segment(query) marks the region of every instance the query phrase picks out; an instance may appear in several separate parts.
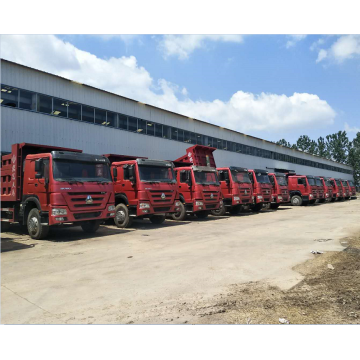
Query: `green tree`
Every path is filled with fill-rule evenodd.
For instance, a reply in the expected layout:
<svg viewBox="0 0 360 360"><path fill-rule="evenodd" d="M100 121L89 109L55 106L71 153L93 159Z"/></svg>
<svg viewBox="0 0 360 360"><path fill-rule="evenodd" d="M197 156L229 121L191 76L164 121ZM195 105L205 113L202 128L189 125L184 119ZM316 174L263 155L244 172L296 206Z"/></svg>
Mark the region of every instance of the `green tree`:
<svg viewBox="0 0 360 360"><path fill-rule="evenodd" d="M345 163L347 160L348 151L349 147L349 140L347 136L346 131L340 131L334 134L328 135L326 137L328 144L328 151L329 149L331 159L332 159L338 162Z"/></svg>
<svg viewBox="0 0 360 360"><path fill-rule="evenodd" d="M291 144L284 139L282 139L278 141L277 140L276 144L279 145L283 146L288 147L290 148L291 146Z"/></svg>
<svg viewBox="0 0 360 360"><path fill-rule="evenodd" d="M318 152L317 155L324 158L330 158L330 154L328 148L328 144L323 137L319 137L317 141L317 148Z"/></svg>
<svg viewBox="0 0 360 360"><path fill-rule="evenodd" d="M310 139L309 136L305 135L303 135L299 137L296 144L298 149L305 152L316 155L317 153L317 143L313 140Z"/></svg>
<svg viewBox="0 0 360 360"><path fill-rule="evenodd" d="M358 132L352 142L349 143L348 152L347 164L353 167L354 173L354 180L356 185L360 187L360 132Z"/></svg>

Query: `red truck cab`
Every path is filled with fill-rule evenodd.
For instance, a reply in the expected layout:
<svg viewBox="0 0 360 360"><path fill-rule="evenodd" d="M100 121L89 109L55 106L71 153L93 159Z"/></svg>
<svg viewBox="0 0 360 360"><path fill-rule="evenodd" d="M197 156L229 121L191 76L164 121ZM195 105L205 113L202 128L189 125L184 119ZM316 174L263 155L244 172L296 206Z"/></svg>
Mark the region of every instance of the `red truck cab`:
<svg viewBox="0 0 360 360"><path fill-rule="evenodd" d="M315 177L315 182L317 187L318 195L318 199L319 203L324 203L326 200L325 192L325 188L322 179L321 181L321 177Z"/></svg>
<svg viewBox="0 0 360 360"><path fill-rule="evenodd" d="M103 221L115 216L114 195L110 172L109 162L106 158L97 155L85 154L80 150L33 144L23 143L12 145L12 153L2 156L1 169L1 216L2 228L9 228L9 224L17 222L26 226L30 236L34 239L42 239L46 237L50 227L67 224L81 225L84 231L90 233L95 232Z"/></svg>
<svg viewBox="0 0 360 360"><path fill-rule="evenodd" d="M302 175L298 175L291 173L287 174L288 178L288 185L290 197L290 201L293 206L299 206L303 205L314 204L316 200L316 194L314 195L312 186L310 185L308 176ZM314 185L316 180L311 179L313 183Z"/></svg>
<svg viewBox="0 0 360 360"><path fill-rule="evenodd" d="M269 208L276 209L279 207L281 203L286 203L290 201L290 200L287 177L285 173L269 173L269 177L272 185L272 201Z"/></svg>
<svg viewBox="0 0 360 360"><path fill-rule="evenodd" d="M214 215L224 215L227 210L232 214L236 215L240 211L242 206L249 206L252 202L252 187L248 171L246 168L230 166L231 167L227 167L217 168L217 171L220 184L223 201L223 205L220 209L210 211Z"/></svg>
<svg viewBox="0 0 360 360"><path fill-rule="evenodd" d="M122 228L130 227L134 218L149 218L152 223L156 224L160 224L165 221L167 213L173 213L179 210L179 202L178 187L174 171L174 166L171 161L157 160L152 160L148 158L124 155L106 154L105 157L108 158L111 164L111 171L115 195L115 223L117 227Z"/></svg>
<svg viewBox="0 0 360 360"><path fill-rule="evenodd" d="M341 179L341 183L343 190L344 197L347 201L348 200L351 198L350 189L349 185L348 184L347 180Z"/></svg>
<svg viewBox="0 0 360 360"><path fill-rule="evenodd" d="M321 180L324 188L325 194L325 201L329 202L332 200L333 196L333 185L331 179L332 178L326 177L320 177Z"/></svg>
<svg viewBox="0 0 360 360"><path fill-rule="evenodd" d="M350 194L351 198L356 199L356 188L354 182L352 180L348 180L348 185L350 190Z"/></svg>
<svg viewBox="0 0 360 360"><path fill-rule="evenodd" d="M219 209L223 204L222 197L213 155L215 148L199 145L194 145L186 150L186 154L174 161L177 182L179 187L179 194L180 202L179 211L173 214L172 217L175 220L181 221L185 219L188 214L194 214L199 218L205 218L209 215L210 211Z"/></svg>
<svg viewBox="0 0 360 360"><path fill-rule="evenodd" d="M268 175L268 171L260 169L253 169L248 170L250 179L252 184L253 194L253 202L250 207L253 211L257 212L262 209L263 205L270 204L272 200L272 186Z"/></svg>
<svg viewBox="0 0 360 360"><path fill-rule="evenodd" d="M332 200L333 202L337 200L338 201L340 201L344 199L343 192L343 188L341 184L341 180L340 179L330 178L331 181L333 185L333 196Z"/></svg>

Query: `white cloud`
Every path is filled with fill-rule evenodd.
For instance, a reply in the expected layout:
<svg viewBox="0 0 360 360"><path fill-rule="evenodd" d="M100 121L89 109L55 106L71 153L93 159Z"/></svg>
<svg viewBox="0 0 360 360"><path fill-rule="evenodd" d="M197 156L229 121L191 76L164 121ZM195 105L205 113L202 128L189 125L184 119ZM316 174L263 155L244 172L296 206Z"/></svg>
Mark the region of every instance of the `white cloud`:
<svg viewBox="0 0 360 360"><path fill-rule="evenodd" d="M320 48L318 57L317 62L319 62L326 58L333 60L336 62L341 63L345 60L360 56L360 35L342 35L332 44L330 48L326 50ZM327 56L322 56L325 54ZM320 55L321 52L323 55Z"/></svg>
<svg viewBox="0 0 360 360"><path fill-rule="evenodd" d="M307 35L304 35L298 34L296 35L288 35L289 39L286 44L286 48L288 49L296 45L296 43L306 38Z"/></svg>
<svg viewBox="0 0 360 360"><path fill-rule="evenodd" d="M165 58L172 56L176 56L182 60L187 59L191 53L195 50L199 48L203 48L206 46L206 42L212 41L215 42L229 42L240 43L244 40L242 35L164 35L160 41L159 46L160 49L163 53Z"/></svg>
<svg viewBox="0 0 360 360"><path fill-rule="evenodd" d="M295 93L291 96L266 93L256 94L238 91L226 101L216 99L212 101L193 100L189 97L186 89L162 79L155 82L147 70L139 65L134 56L106 59L102 59L88 52L80 50L71 44L51 35L24 36L18 35L6 35L1 38L2 57L23 64L122 95L133 99L218 125L243 132L249 132L257 130L275 133L286 130L305 129L320 127L325 127L333 123L336 113L326 101L321 99L316 95L304 93Z"/></svg>
<svg viewBox="0 0 360 360"><path fill-rule="evenodd" d="M346 132L355 133L356 133L360 132L360 127L352 127L346 122L345 121L345 125L344 127Z"/></svg>

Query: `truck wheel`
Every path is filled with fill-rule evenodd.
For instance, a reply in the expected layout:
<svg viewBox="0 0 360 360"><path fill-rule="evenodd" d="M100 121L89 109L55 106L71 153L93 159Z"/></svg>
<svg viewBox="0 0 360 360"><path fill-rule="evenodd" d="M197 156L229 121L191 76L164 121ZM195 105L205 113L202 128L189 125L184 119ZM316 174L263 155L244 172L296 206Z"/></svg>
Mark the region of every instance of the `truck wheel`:
<svg viewBox="0 0 360 360"><path fill-rule="evenodd" d="M10 228L10 223L8 222L1 222L1 232L5 232L9 230Z"/></svg>
<svg viewBox="0 0 360 360"><path fill-rule="evenodd" d="M302 198L300 197L302 196L294 195L291 199L291 204L294 206L301 206L303 202Z"/></svg>
<svg viewBox="0 0 360 360"><path fill-rule="evenodd" d="M99 229L101 221L93 220L82 224L81 226L84 232L89 233L94 233Z"/></svg>
<svg viewBox="0 0 360 360"><path fill-rule="evenodd" d="M209 213L208 211L198 211L200 212L196 212L196 214L197 218L202 219L204 219L208 217Z"/></svg>
<svg viewBox="0 0 360 360"><path fill-rule="evenodd" d="M212 210L211 209L211 214L214 216L224 216L226 212L226 209L224 205L222 205L218 208L220 209Z"/></svg>
<svg viewBox="0 0 360 360"><path fill-rule="evenodd" d="M233 206L230 210L229 213L232 215L237 215L239 214L241 209L241 205L235 205L237 206Z"/></svg>
<svg viewBox="0 0 360 360"><path fill-rule="evenodd" d="M256 212L260 212L263 206L263 204L261 203L260 203L253 205L252 210L252 211Z"/></svg>
<svg viewBox="0 0 360 360"><path fill-rule="evenodd" d="M172 219L174 220L181 221L185 220L186 216L186 212L184 204L181 201L179 206L180 210L179 212L171 214Z"/></svg>
<svg viewBox="0 0 360 360"><path fill-rule="evenodd" d="M42 225L41 223L41 219L39 211L37 208L32 208L34 209L31 209L28 215L27 224L27 229L29 234L32 239L41 240L39 239L44 239L48 234L49 230L49 226Z"/></svg>
<svg viewBox="0 0 360 360"><path fill-rule="evenodd" d="M163 215L154 215L150 217L150 221L154 224L161 224L165 221L166 217Z"/></svg>
<svg viewBox="0 0 360 360"><path fill-rule="evenodd" d="M275 210L279 208L280 204L278 203L274 204L270 204L270 208Z"/></svg>
<svg viewBox="0 0 360 360"><path fill-rule="evenodd" d="M115 216L114 221L117 227L119 228L123 228L130 227L133 219L129 216L129 212L127 207L125 204L121 203L117 205L115 209Z"/></svg>

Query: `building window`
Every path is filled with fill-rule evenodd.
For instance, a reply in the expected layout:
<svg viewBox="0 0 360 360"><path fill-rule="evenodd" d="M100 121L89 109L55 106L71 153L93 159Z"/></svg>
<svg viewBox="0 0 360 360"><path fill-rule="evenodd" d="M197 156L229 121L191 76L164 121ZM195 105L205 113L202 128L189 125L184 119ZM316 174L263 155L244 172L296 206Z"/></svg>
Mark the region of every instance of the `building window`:
<svg viewBox="0 0 360 360"><path fill-rule="evenodd" d="M120 114L118 114L119 126L120 129L128 130L128 117L124 115Z"/></svg>
<svg viewBox="0 0 360 360"><path fill-rule="evenodd" d="M138 119L138 127L137 132L141 134L146 134L146 121L141 119Z"/></svg>
<svg viewBox="0 0 360 360"><path fill-rule="evenodd" d="M41 95L38 94L37 101L37 111L40 112L50 114L52 113L52 97Z"/></svg>
<svg viewBox="0 0 360 360"><path fill-rule="evenodd" d="M128 130L133 132L137 132L137 119L133 117L130 117L129 115L128 120Z"/></svg>
<svg viewBox="0 0 360 360"><path fill-rule="evenodd" d="M94 123L94 108L88 106L84 106L83 104L82 109L82 121L88 122L90 123Z"/></svg>
<svg viewBox="0 0 360 360"><path fill-rule="evenodd" d="M163 125L163 138L168 139L170 139L171 135L170 137L170 127L165 125Z"/></svg>
<svg viewBox="0 0 360 360"><path fill-rule="evenodd" d="M158 137L162 137L163 126L160 124L155 124L155 136Z"/></svg>
<svg viewBox="0 0 360 360"><path fill-rule="evenodd" d="M19 92L17 88L14 88L9 86L1 85L1 105L4 105L12 107L18 107L18 98Z"/></svg>
<svg viewBox="0 0 360 360"><path fill-rule="evenodd" d="M196 134L196 143L200 145L203 145L203 135L199 134Z"/></svg>
<svg viewBox="0 0 360 360"><path fill-rule="evenodd" d="M112 112L110 112L108 111L106 115L107 116L106 118L107 122L106 126L115 127L117 127L116 121L117 117L117 114Z"/></svg>
<svg viewBox="0 0 360 360"><path fill-rule="evenodd" d="M32 92L23 90L20 90L19 107L23 109L36 111L36 94Z"/></svg>
<svg viewBox="0 0 360 360"><path fill-rule="evenodd" d="M68 116L70 119L81 120L81 105L73 102L68 102Z"/></svg>
<svg viewBox="0 0 360 360"><path fill-rule="evenodd" d="M178 141L183 142L184 142L184 130L178 129Z"/></svg>
<svg viewBox="0 0 360 360"><path fill-rule="evenodd" d="M107 126L106 112L105 110L95 109L95 123L101 125Z"/></svg>
<svg viewBox="0 0 360 360"><path fill-rule="evenodd" d="M193 145L197 144L197 141L196 134L192 132L191 131L190 136L191 144L195 144Z"/></svg>
<svg viewBox="0 0 360 360"><path fill-rule="evenodd" d="M68 103L66 100L59 99L55 98L53 98L53 109L52 114L56 116L67 117Z"/></svg>
<svg viewBox="0 0 360 360"><path fill-rule="evenodd" d="M171 128L171 139L177 141L178 139L178 129L174 128Z"/></svg>
<svg viewBox="0 0 360 360"><path fill-rule="evenodd" d="M146 131L147 135L149 135L154 136L155 132L155 124L151 122L147 121L146 126Z"/></svg>
<svg viewBox="0 0 360 360"><path fill-rule="evenodd" d="M184 141L185 143L189 143L191 142L190 133L189 131L184 131Z"/></svg>
<svg viewBox="0 0 360 360"><path fill-rule="evenodd" d="M204 140L206 140L205 143L206 146L213 147L213 138L208 136L207 139Z"/></svg>

